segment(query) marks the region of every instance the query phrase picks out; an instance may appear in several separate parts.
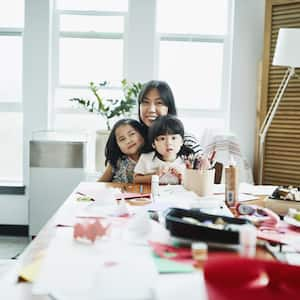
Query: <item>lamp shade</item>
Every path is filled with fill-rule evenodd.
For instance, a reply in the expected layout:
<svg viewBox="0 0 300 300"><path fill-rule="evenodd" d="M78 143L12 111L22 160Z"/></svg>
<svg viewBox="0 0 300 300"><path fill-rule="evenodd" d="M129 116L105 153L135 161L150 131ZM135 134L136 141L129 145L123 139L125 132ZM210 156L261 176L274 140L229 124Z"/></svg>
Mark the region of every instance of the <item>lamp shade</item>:
<svg viewBox="0 0 300 300"><path fill-rule="evenodd" d="M287 66L297 68L295 67L300 67L300 28L280 28L278 36L274 55L273 60L273 65L282 66Z"/></svg>

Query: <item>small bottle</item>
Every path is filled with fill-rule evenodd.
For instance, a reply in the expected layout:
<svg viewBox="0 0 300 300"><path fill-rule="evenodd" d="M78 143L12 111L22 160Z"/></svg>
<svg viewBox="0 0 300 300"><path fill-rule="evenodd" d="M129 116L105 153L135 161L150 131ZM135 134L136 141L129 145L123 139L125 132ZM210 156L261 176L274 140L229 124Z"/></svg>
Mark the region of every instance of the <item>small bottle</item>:
<svg viewBox="0 0 300 300"><path fill-rule="evenodd" d="M207 259L208 251L208 247L206 243L202 242L193 242L192 245L192 253L193 259L199 262L203 262Z"/></svg>
<svg viewBox="0 0 300 300"><path fill-rule="evenodd" d="M240 255L248 257L254 257L256 253L257 229L252 225L245 224L245 225L240 226L239 241L240 239L240 250L239 248Z"/></svg>
<svg viewBox="0 0 300 300"><path fill-rule="evenodd" d="M229 164L229 166L225 168L225 201L228 207L236 207L236 206L238 202L238 170L236 166L236 164L232 156L231 156Z"/></svg>
<svg viewBox="0 0 300 300"><path fill-rule="evenodd" d="M151 194L153 202L155 202L155 201L159 196L159 176L157 175L152 175L151 182Z"/></svg>

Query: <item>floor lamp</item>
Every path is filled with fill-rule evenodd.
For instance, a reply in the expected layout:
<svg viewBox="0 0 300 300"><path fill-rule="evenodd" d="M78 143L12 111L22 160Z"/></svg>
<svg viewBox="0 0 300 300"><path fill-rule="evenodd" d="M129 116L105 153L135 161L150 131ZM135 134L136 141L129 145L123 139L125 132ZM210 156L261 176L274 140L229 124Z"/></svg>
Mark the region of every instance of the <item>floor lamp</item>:
<svg viewBox="0 0 300 300"><path fill-rule="evenodd" d="M280 28L277 41L274 55L272 64L278 66L284 66L288 67L272 102L264 119L259 131L259 184L262 184L263 171L264 153L264 144L266 135L277 110L280 102L290 79L295 73L295 68L300 66L300 28Z"/></svg>

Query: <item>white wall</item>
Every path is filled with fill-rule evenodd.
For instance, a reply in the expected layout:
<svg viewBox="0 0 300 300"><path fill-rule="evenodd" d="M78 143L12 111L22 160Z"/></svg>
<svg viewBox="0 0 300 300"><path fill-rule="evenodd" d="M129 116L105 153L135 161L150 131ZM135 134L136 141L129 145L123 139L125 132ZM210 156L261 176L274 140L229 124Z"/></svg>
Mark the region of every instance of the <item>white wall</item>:
<svg viewBox="0 0 300 300"><path fill-rule="evenodd" d="M230 128L237 136L240 142L243 153L252 167L254 157L255 137L256 107L258 80L258 64L262 57L263 51L264 18L265 2L261 0L235 0L233 44L232 70L230 120Z"/></svg>
<svg viewBox="0 0 300 300"><path fill-rule="evenodd" d="M0 195L0 224L15 225L27 225L28 223L28 202L27 197L20 195Z"/></svg>

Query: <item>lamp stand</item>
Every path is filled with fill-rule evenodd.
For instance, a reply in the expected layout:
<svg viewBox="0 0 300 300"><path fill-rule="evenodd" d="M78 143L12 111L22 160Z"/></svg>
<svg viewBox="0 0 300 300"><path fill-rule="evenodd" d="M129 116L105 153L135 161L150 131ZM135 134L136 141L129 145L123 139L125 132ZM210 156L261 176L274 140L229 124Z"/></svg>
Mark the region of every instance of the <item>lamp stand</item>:
<svg viewBox="0 0 300 300"><path fill-rule="evenodd" d="M277 110L282 97L290 79L295 73L295 69L292 67L288 67L278 89L270 107L264 120L260 128L259 133L259 184L262 184L263 171L264 153L264 144L266 135L269 128Z"/></svg>

